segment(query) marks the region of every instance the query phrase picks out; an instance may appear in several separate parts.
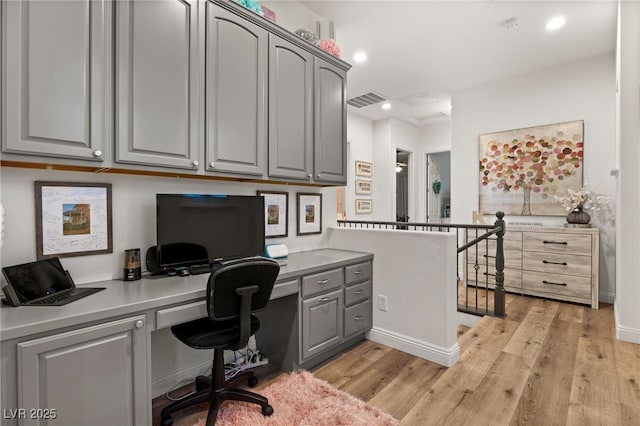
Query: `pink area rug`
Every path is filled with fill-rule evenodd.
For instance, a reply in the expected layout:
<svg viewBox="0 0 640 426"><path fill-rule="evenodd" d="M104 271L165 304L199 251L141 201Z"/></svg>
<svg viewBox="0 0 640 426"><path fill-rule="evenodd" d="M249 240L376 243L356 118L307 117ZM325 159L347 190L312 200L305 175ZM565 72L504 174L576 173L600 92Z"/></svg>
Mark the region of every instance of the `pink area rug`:
<svg viewBox="0 0 640 426"><path fill-rule="evenodd" d="M280 426L342 425L347 426L387 426L398 425L398 421L389 415L374 407L348 394L333 387L326 382L316 378L310 373L306 371L297 371L279 380L258 392L269 399L269 403L274 407L274 413L269 417L262 416L260 406L241 402L227 402L222 405L216 421L216 426L254 426L259 425ZM193 426L205 426L205 419L201 419Z"/></svg>

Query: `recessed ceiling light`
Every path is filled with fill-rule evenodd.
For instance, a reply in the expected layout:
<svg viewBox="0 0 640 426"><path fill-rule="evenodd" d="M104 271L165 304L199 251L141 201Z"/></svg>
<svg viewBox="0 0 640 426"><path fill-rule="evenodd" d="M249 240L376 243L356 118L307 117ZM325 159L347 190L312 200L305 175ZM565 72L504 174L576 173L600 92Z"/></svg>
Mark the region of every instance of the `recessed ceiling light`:
<svg viewBox="0 0 640 426"><path fill-rule="evenodd" d="M366 61L367 57L366 53L361 51L354 53L353 59L355 62L360 63Z"/></svg>
<svg viewBox="0 0 640 426"><path fill-rule="evenodd" d="M560 28L564 25L566 21L564 17L562 16L555 16L548 21L545 28L550 31L556 30Z"/></svg>
<svg viewBox="0 0 640 426"><path fill-rule="evenodd" d="M382 105L382 109L387 110L389 110L391 108L391 104L387 102L383 104Z"/></svg>

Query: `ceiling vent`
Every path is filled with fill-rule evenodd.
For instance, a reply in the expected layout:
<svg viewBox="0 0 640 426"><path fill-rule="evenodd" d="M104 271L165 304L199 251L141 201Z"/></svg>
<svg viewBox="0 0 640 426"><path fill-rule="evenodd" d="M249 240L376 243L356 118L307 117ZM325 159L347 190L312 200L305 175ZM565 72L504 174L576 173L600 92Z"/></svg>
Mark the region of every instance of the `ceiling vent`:
<svg viewBox="0 0 640 426"><path fill-rule="evenodd" d="M438 99L426 93L418 93L412 95L406 96L400 100L410 106L416 106L423 105L435 102Z"/></svg>
<svg viewBox="0 0 640 426"><path fill-rule="evenodd" d="M360 96L355 97L347 100L347 104L355 107L360 108L388 100L386 98L380 95L373 92L369 92Z"/></svg>

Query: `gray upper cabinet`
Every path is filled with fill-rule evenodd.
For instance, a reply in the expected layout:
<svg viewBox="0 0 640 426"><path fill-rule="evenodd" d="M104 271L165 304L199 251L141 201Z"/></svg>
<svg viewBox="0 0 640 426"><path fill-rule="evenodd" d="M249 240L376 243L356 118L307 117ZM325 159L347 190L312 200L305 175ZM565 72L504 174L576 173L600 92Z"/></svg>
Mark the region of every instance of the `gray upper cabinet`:
<svg viewBox="0 0 640 426"><path fill-rule="evenodd" d="M111 142L111 47L111 1L78 0L62 2L40 1L1 1L3 38L2 42L3 84L2 151L8 153L80 159L102 162L107 158L104 151Z"/></svg>
<svg viewBox="0 0 640 426"><path fill-rule="evenodd" d="M212 2L206 2L205 52L206 62L205 74L206 84L205 106L206 170L217 172L227 172L260 176L264 175L266 170L267 105L266 88L268 43L268 34L265 29L226 10Z"/></svg>
<svg viewBox="0 0 640 426"><path fill-rule="evenodd" d="M116 2L116 106L116 162L162 166L175 168L198 169L200 156L198 104L200 85L198 42L198 0L168 0L160 1L138 0L121 0Z"/></svg>
<svg viewBox="0 0 640 426"><path fill-rule="evenodd" d="M346 184L346 71L318 57L315 60L314 74L315 92L315 131L314 154L314 181L319 183L340 184Z"/></svg>
<svg viewBox="0 0 640 426"><path fill-rule="evenodd" d="M274 34L269 34L269 176L276 177L308 180L312 178L313 166L313 55Z"/></svg>

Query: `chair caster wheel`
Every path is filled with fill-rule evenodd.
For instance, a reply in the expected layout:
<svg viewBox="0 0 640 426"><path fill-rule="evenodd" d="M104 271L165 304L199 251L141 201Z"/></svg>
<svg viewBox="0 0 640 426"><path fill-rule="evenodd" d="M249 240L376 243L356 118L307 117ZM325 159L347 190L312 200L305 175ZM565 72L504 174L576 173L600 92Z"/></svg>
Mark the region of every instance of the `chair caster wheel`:
<svg viewBox="0 0 640 426"><path fill-rule="evenodd" d="M270 416L272 415L274 411L272 406L270 405L264 405L266 406L262 406L262 414L265 416Z"/></svg>
<svg viewBox="0 0 640 426"><path fill-rule="evenodd" d="M172 418L173 417L167 417L163 419L161 419L161 426L172 426L174 422Z"/></svg>
<svg viewBox="0 0 640 426"><path fill-rule="evenodd" d="M253 388L254 387L258 384L259 380L257 377L253 376L248 379L248 383L249 387Z"/></svg>

